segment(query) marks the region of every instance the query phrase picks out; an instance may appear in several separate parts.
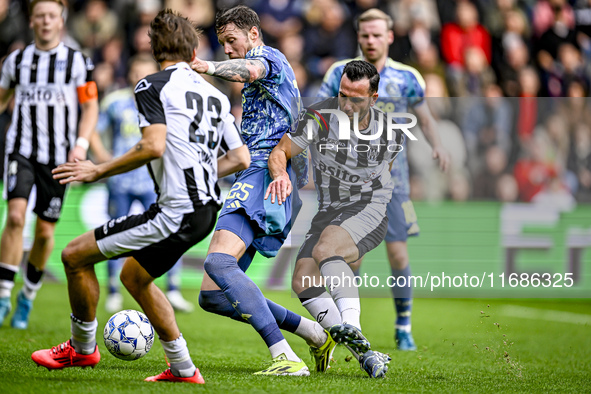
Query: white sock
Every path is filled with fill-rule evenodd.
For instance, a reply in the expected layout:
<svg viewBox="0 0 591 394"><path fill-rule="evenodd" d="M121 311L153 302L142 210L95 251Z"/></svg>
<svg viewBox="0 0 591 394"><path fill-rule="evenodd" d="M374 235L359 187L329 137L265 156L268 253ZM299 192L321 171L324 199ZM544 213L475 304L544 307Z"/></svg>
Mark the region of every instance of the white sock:
<svg viewBox="0 0 591 394"><path fill-rule="evenodd" d="M404 331L410 333L411 331L411 325L400 325L396 324L395 327L395 329L400 329L398 330Z"/></svg>
<svg viewBox="0 0 591 394"><path fill-rule="evenodd" d="M96 346L96 332L98 324L96 317L92 322L84 322L77 318L71 313L71 331L72 335L71 339L71 343L77 353L88 355L94 353Z"/></svg>
<svg viewBox="0 0 591 394"><path fill-rule="evenodd" d="M41 288L42 282L40 281L37 283L32 283L28 280L26 276L24 278L24 285L22 289L23 293L26 298L30 300L34 300L39 289Z"/></svg>
<svg viewBox="0 0 591 394"><path fill-rule="evenodd" d="M360 304L358 288L355 285L355 276L352 270L342 257L335 256L332 258L327 259L320 263L320 269L322 276L326 278L327 284L330 290L330 293L341 315L342 322L350 323L360 329Z"/></svg>
<svg viewBox="0 0 591 394"><path fill-rule="evenodd" d="M293 351L286 340L284 339L280 341L269 347L272 359L282 354L286 356L288 360L298 362L302 361Z"/></svg>
<svg viewBox="0 0 591 394"><path fill-rule="evenodd" d="M341 314L342 319L343 323L347 323L353 325L361 330L360 321L360 302L359 298L342 298L335 301L336 304Z"/></svg>
<svg viewBox="0 0 591 394"><path fill-rule="evenodd" d="M11 292L14 286L14 279L12 280L0 280L0 298L4 298L9 297L11 296ZM4 263L0 263L0 267L13 272L16 274L18 271L19 266L14 266Z"/></svg>
<svg viewBox="0 0 591 394"><path fill-rule="evenodd" d="M305 340L309 346L321 347L325 343L327 339L327 334L322 326L318 323L302 316L300 323L294 333Z"/></svg>
<svg viewBox="0 0 591 394"><path fill-rule="evenodd" d="M196 368L190 357L186 341L181 334L176 340L167 342L162 340L160 340L165 353L170 363L170 368L173 375L181 377L191 377L195 374Z"/></svg>
<svg viewBox="0 0 591 394"><path fill-rule="evenodd" d="M320 297L312 298L301 303L323 328L327 329L336 324L341 324L341 314L330 294L325 292Z"/></svg>

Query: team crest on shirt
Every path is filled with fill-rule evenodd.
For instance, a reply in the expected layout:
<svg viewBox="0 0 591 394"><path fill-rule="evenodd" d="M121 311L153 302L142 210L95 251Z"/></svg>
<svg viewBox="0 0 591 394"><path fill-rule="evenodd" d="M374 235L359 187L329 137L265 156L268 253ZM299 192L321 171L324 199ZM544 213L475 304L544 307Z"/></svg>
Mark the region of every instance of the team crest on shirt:
<svg viewBox="0 0 591 394"><path fill-rule="evenodd" d="M379 146L370 145L370 147L367 153L367 157L369 161L376 161L380 151Z"/></svg>
<svg viewBox="0 0 591 394"><path fill-rule="evenodd" d="M137 84L135 88L135 93L149 89L152 85L151 83L147 82L147 80L145 79L141 79Z"/></svg>
<svg viewBox="0 0 591 394"><path fill-rule="evenodd" d="M61 71L65 70L67 65L67 61L65 60L56 60L55 65L56 70Z"/></svg>
<svg viewBox="0 0 591 394"><path fill-rule="evenodd" d="M388 97L401 97L401 91L398 84L396 83L388 83L386 87L386 91L388 95Z"/></svg>
<svg viewBox="0 0 591 394"><path fill-rule="evenodd" d="M89 70L93 70L94 68L94 66L90 58L86 58L85 61L86 69Z"/></svg>

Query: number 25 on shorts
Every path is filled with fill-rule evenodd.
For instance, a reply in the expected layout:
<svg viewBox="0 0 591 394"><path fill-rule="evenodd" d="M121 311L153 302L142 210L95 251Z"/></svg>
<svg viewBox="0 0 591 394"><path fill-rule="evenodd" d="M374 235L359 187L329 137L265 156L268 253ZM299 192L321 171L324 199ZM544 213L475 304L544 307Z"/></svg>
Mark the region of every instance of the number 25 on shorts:
<svg viewBox="0 0 591 394"><path fill-rule="evenodd" d="M235 198L239 200L244 201L249 197L249 193L248 189L254 189L254 186L253 186L249 184L240 182L236 182L232 187L229 192L227 196L227 200L233 199Z"/></svg>

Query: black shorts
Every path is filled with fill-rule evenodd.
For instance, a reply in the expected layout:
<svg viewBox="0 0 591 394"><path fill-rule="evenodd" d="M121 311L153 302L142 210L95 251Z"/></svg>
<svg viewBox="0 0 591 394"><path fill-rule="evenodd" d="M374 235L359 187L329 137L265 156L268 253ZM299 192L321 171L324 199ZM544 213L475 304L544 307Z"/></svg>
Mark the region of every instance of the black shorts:
<svg viewBox="0 0 591 394"><path fill-rule="evenodd" d="M325 228L330 225L339 226L348 232L358 249L360 259L365 254L376 247L383 241L387 231L388 225L388 219L386 213L387 204L379 203L366 203L354 203L338 209L329 208L320 210L312 220L311 227L307 234L298 254L297 259L304 258L312 258L312 252Z"/></svg>
<svg viewBox="0 0 591 394"><path fill-rule="evenodd" d="M8 154L5 170L5 193L4 197L8 201L15 198L24 198L28 200L32 188L35 184L37 196L34 211L38 217L48 222L57 222L60 216L66 189L66 185L61 185L58 180L54 180L51 172L54 166L39 163L33 160L30 160L17 153Z"/></svg>
<svg viewBox="0 0 591 394"><path fill-rule="evenodd" d="M99 249L103 255L109 259L133 256L139 263L152 277L156 278L161 276L168 271L187 250L206 237L213 229L216 222L218 206L214 204L210 204L196 208L195 212L180 214L169 208L154 204L143 214L128 216L124 216L111 220L94 230L95 238Z"/></svg>

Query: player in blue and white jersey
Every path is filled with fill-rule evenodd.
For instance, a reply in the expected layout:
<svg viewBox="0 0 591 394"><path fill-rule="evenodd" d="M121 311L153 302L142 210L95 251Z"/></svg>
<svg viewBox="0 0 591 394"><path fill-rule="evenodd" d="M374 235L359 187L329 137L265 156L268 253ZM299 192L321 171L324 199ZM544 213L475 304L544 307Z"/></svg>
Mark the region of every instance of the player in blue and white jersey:
<svg viewBox="0 0 591 394"><path fill-rule="evenodd" d="M99 119L97 125L97 131L102 134L110 132L111 147L112 155L117 157L122 155L134 146L141 137L141 132L137 122L138 114L133 91L133 87L143 78L158 71L157 65L151 56L147 54L140 54L132 58L129 63L128 79L130 86L110 93L101 101ZM127 215L134 201L140 202L146 211L156 200L153 182L145 166L107 179L108 197L108 213L112 220ZM179 289L182 264L182 258L167 273L167 290L166 295L175 310L185 312L193 311L193 305L184 299ZM119 290L119 283L120 259L108 260L107 266L109 283L105 306L107 312L113 313L122 309L123 298ZM106 161L110 159L111 154L105 150L97 134L93 134L91 141L91 149L99 161Z"/></svg>
<svg viewBox="0 0 591 394"><path fill-rule="evenodd" d="M300 97L293 71L282 52L263 44L258 15L247 6L237 6L219 13L216 18L216 31L219 41L230 60L219 62L193 61L194 70L231 81L245 83L242 93L243 112L241 128L242 135L250 151L252 160L250 168L237 174L237 178L228 195L218 221L205 262L206 274L201 286L200 305L207 311L250 323L266 343L273 359L271 366L256 374L304 376L310 374L307 366L293 351L281 333L280 328L303 337L312 348L318 371L326 371L335 343L319 324L296 314L264 298L260 290L245 273L256 251L267 257L275 256L290 230L292 218L298 213L300 201L296 194L280 206L264 199L265 190L272 180L267 165L269 154L292 125L291 102Z"/></svg>
<svg viewBox="0 0 591 394"><path fill-rule="evenodd" d="M378 9L370 9L359 16L358 23L358 40L364 59L376 66L381 78L377 107L386 112L406 112L412 109L416 114L423 133L431 145L434 159L438 159L441 170L445 171L450 163L449 155L442 145L436 129L436 123L424 98L424 81L420 74L413 68L388 58L388 49L394 38L392 29L393 23L392 18ZM393 194L387 210L389 220L388 231L385 238L388 257L390 262L393 277L410 277L409 260L407 246L407 236L417 236L419 232L416 214L409 198L410 190L406 146L392 166L391 174L395 181ZM412 289L408 286L403 288L393 288L397 318L395 328L395 340L399 350L416 350L411 330ZM350 60L344 60L334 64L327 72L319 92L319 97L333 97L338 94L339 83L345 64ZM358 269L360 262L351 266Z"/></svg>

